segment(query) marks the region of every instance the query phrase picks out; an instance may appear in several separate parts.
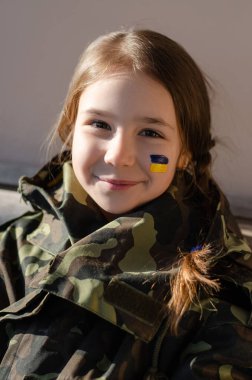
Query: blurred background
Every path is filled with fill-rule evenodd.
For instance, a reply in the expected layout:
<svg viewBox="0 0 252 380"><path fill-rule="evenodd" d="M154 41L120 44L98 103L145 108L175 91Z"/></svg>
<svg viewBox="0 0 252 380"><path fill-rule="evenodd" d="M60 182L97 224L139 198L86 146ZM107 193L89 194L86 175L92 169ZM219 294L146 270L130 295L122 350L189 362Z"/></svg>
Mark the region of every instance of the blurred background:
<svg viewBox="0 0 252 380"><path fill-rule="evenodd" d="M219 141L213 153L214 161L213 169L215 177L227 195L234 213L241 218L252 218L252 173L251 169L252 157L252 103L252 46L251 42L252 30L252 0L131 0L124 1L109 0L0 0L0 183L3 190L1 197L2 210L7 210L8 216L12 214L13 194L5 190L16 187L19 175L32 175L47 159L47 137L61 109L74 68L84 48L99 35L123 28L133 27L154 29L174 39L186 48L209 78L214 90L211 94L214 137L218 137ZM5 218L4 211L1 212L0 220Z"/></svg>

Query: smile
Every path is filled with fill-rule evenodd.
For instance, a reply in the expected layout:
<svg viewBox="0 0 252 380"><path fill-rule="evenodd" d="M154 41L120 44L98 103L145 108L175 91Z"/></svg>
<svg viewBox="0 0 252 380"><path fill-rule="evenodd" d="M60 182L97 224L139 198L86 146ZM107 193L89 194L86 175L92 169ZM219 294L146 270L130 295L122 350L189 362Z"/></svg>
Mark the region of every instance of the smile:
<svg viewBox="0 0 252 380"><path fill-rule="evenodd" d="M119 179L111 179L96 177L98 180L107 184L111 190L125 190L134 186L140 183L140 181L135 181Z"/></svg>

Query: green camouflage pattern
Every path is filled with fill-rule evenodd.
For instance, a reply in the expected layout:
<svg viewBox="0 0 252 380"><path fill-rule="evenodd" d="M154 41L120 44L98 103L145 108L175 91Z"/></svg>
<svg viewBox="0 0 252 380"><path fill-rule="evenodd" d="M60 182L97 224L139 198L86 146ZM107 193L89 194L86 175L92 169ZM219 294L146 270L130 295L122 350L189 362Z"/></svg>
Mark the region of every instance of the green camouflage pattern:
<svg viewBox="0 0 252 380"><path fill-rule="evenodd" d="M19 189L25 201L30 203L34 210L0 227L0 380L43 379L95 379L124 380L159 379L190 380L194 379L225 380L239 380L252 379L252 338L251 325L252 259L251 250L242 237L236 223L229 210L228 202L214 183L212 187L211 210L207 200L198 188L190 189L191 177L187 172L179 171L166 193L142 207L108 222L94 203L81 187L76 179L70 161L62 165L55 163L44 167L34 178L21 178ZM219 279L222 285L220 292L211 297L201 295L200 306L192 305L180 323L178 335L172 335L169 330L166 304L169 299L169 278L181 252L188 254L197 246L209 243L212 248L212 276Z"/></svg>

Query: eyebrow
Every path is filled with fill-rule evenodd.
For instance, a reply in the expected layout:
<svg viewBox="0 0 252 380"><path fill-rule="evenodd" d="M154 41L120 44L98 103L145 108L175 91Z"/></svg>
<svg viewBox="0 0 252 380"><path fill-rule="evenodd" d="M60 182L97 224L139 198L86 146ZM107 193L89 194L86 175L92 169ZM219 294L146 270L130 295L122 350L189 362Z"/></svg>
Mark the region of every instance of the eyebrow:
<svg viewBox="0 0 252 380"><path fill-rule="evenodd" d="M155 124L161 126L166 126L172 129L174 129L174 127L163 119L162 118L150 117L140 117L136 118L136 121L141 122L147 124Z"/></svg>
<svg viewBox="0 0 252 380"><path fill-rule="evenodd" d="M147 124L155 124L161 126L166 126L172 129L174 129L174 127L163 119L162 118L143 116L139 116L141 117L136 117L134 120L137 122ZM86 114L87 113L91 115L103 116L112 118L116 118L116 116L112 113L104 110L100 110L93 108L92 108L85 110L81 111L82 114Z"/></svg>

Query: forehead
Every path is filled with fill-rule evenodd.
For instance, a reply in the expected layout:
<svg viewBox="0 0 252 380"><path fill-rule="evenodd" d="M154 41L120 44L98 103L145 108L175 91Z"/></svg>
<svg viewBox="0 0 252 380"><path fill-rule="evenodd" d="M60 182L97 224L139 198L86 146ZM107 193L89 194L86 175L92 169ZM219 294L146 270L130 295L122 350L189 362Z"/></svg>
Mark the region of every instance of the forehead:
<svg viewBox="0 0 252 380"><path fill-rule="evenodd" d="M96 108L98 107L105 110L113 110L113 112L122 112L131 114L135 112L152 113L164 116L169 116L176 119L174 106L172 98L169 92L161 83L149 76L143 73L120 72L118 73L110 74L103 77L89 85L85 89L82 93L80 98L79 107L82 111L92 108Z"/></svg>

